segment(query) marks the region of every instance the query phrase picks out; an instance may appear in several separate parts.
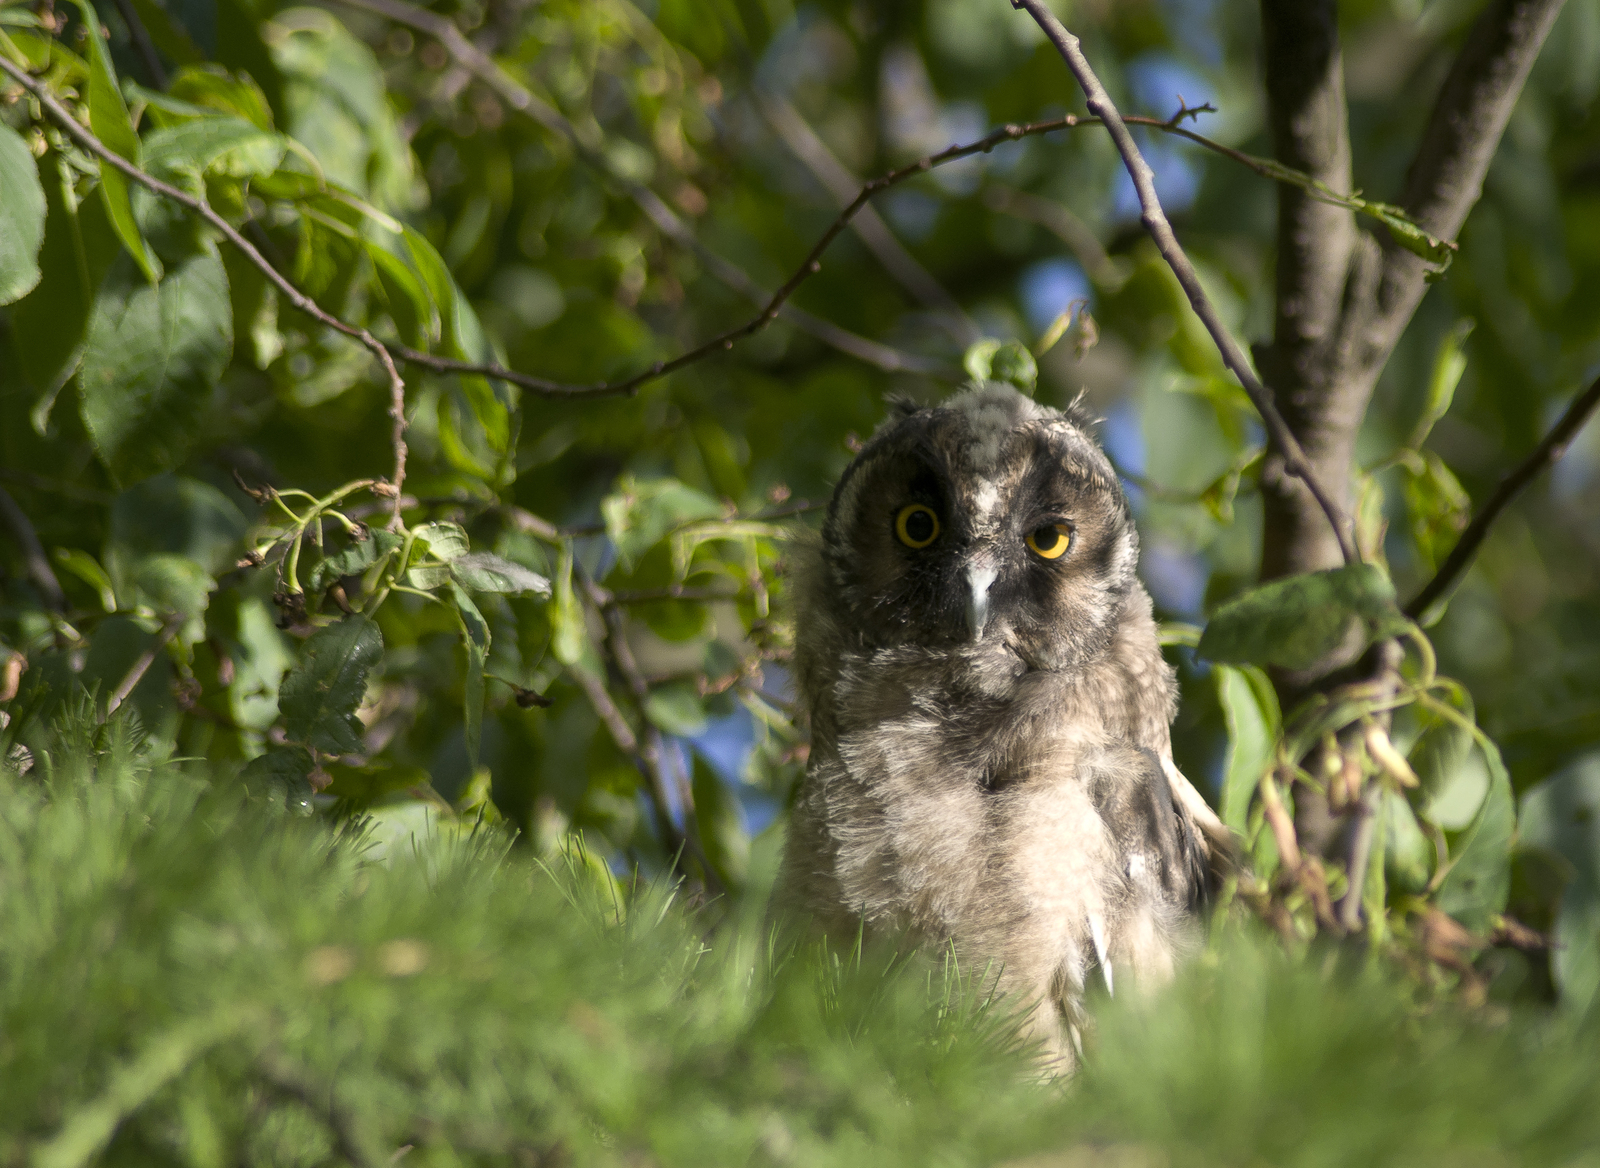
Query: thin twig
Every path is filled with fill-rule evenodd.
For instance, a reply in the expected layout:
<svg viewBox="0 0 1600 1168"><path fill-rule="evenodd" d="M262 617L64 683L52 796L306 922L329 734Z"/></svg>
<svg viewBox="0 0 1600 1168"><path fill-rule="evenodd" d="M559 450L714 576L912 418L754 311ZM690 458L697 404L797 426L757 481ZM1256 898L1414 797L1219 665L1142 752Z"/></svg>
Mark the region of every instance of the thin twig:
<svg viewBox="0 0 1600 1168"><path fill-rule="evenodd" d="M634 757L647 781L651 801L662 824L662 834L685 877L694 875L682 867L686 851L694 856L702 870L698 878L707 890L716 894L724 891L699 838L692 793L686 780L671 758L661 731L650 722L645 711L650 687L627 641L622 615L615 606L607 605L607 592L574 567L574 584L581 587L586 602L598 614L607 633L601 645L609 666L615 670L627 687L643 730L636 738ZM667 796L669 784L677 793L685 825L681 832L672 821Z"/></svg>
<svg viewBox="0 0 1600 1168"><path fill-rule="evenodd" d="M1243 350L1230 334L1205 291L1191 262L1178 242L1154 189L1154 173L1142 156L1126 124L1082 52L1079 41L1061 23L1042 0L1011 0L1013 7L1026 10L1054 44L1084 92L1088 109L1106 125L1131 177L1139 197L1143 223L1184 290L1194 310L1211 335L1227 367L1234 373L1258 410L1273 442L1282 453L1286 471L1304 482L1334 528L1346 563L1359 561L1347 518L1338 504L1320 485L1300 444L1278 410L1269 390L1260 382Z"/></svg>
<svg viewBox="0 0 1600 1168"><path fill-rule="evenodd" d="M397 522L399 517L400 489L404 481L406 448L404 438L406 426L404 384L388 348L367 329L352 325L325 311L276 270L246 238L204 200L156 179L108 148L52 96L48 88L8 60L0 56L0 68L33 95L54 121L84 149L147 189L191 210L223 235L297 309L322 324L362 343L378 360L389 380L395 465L392 483L395 493L393 513Z"/></svg>
<svg viewBox="0 0 1600 1168"><path fill-rule="evenodd" d="M760 305L769 297L743 270L704 246L690 227L647 186L618 172L601 147L554 108L508 74L493 58L466 38L449 19L400 0L340 0L346 5L376 14L436 38L453 59L512 108L568 142L577 156L625 193L664 234L697 256L715 278ZM786 320L830 346L884 370L938 374L950 371L946 362L914 355L849 332L793 305L783 305L782 314ZM539 393L562 395L591 390L590 396L626 392L661 374L651 374L625 387L572 386L540 379L521 380L488 370L417 362L447 372L480 372L507 380Z"/></svg>
<svg viewBox="0 0 1600 1168"><path fill-rule="evenodd" d="M1536 476L1562 457L1568 445L1600 404L1600 377L1575 399L1558 421L1530 454L1504 477L1494 493L1464 531L1434 576L1404 609L1407 616L1417 620L1451 588L1468 567L1491 527L1501 513Z"/></svg>
<svg viewBox="0 0 1600 1168"><path fill-rule="evenodd" d="M181 617L171 616L166 621L156 638L136 660L108 699L103 721L110 718L141 681L156 658L175 634L184 621Z"/></svg>
<svg viewBox="0 0 1600 1168"><path fill-rule="evenodd" d="M147 31L130 0L114 0L115 5L127 28L131 39L144 65L155 88L164 91L167 87L167 78L158 53Z"/></svg>
<svg viewBox="0 0 1600 1168"><path fill-rule="evenodd" d="M67 602L63 590L53 570L35 529L28 517L8 492L0 487L0 516L3 516L23 557L27 572L40 593L46 608L59 613L66 612Z"/></svg>

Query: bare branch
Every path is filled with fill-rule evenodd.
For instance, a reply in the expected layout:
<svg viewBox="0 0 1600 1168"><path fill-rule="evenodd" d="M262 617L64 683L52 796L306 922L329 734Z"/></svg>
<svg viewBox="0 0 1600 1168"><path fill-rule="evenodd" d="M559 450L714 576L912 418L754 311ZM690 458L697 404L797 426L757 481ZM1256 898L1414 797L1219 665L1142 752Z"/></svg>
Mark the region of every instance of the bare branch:
<svg viewBox="0 0 1600 1168"><path fill-rule="evenodd" d="M103 720L110 717L129 696L146 674L156 658L175 634L183 622L181 617L169 616L154 640L136 660L108 699Z"/></svg>
<svg viewBox="0 0 1600 1168"><path fill-rule="evenodd" d="M23 557L26 569L47 608L58 613L64 613L67 608L66 598L32 523L8 492L0 487L0 515L4 518Z"/></svg>
<svg viewBox="0 0 1600 1168"><path fill-rule="evenodd" d="M978 330L957 301L902 245L872 206L861 209L851 227L884 267L913 297L947 317L963 344L978 340ZM769 125L834 198L848 204L863 183L844 166L789 101L758 86L753 92L754 101Z"/></svg>
<svg viewBox="0 0 1600 1168"><path fill-rule="evenodd" d="M1234 373L1259 411L1272 442L1282 454L1286 472L1304 481L1335 531L1346 563L1359 560L1350 525L1342 509L1319 483L1299 443L1274 404L1271 394L1256 376L1243 350L1228 332L1170 226L1155 191L1151 167L1144 160L1125 123L1081 51L1080 43L1060 22L1042 0L1011 0L1013 7L1027 10L1055 45L1085 93L1088 108L1108 129L1138 192L1144 224L1185 291L1194 310L1211 335L1227 367Z"/></svg>
<svg viewBox="0 0 1600 1168"><path fill-rule="evenodd" d="M1494 493L1464 531L1435 575L1405 608L1406 614L1414 619L1421 619L1429 608L1449 591L1470 564L1489 529L1503 511L1535 477L1562 457L1569 443L1600 406L1600 377L1574 399L1557 423L1526 458L1503 477Z"/></svg>
<svg viewBox="0 0 1600 1168"><path fill-rule="evenodd" d="M405 448L404 385L389 351L370 331L347 323L325 311L278 272L244 236L203 200L153 177L106 147L59 103L46 86L1 56L0 68L33 95L54 121L84 149L147 189L181 205L205 220L245 256L294 307L327 327L356 340L374 354L389 379L395 454L393 485L395 492L394 518L398 523L400 495L405 472Z"/></svg>

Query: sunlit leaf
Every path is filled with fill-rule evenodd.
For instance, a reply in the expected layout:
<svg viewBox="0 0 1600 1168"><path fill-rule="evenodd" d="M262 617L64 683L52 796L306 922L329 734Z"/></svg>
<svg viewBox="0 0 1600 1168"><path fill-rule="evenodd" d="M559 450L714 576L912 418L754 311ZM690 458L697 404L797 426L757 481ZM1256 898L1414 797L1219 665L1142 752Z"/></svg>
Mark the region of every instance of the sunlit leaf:
<svg viewBox="0 0 1600 1168"><path fill-rule="evenodd" d="M532 593L543 596L550 596L551 588L548 578L489 552L462 554L450 562L449 571L457 583L472 591L509 594Z"/></svg>
<svg viewBox="0 0 1600 1168"><path fill-rule="evenodd" d="M1214 670L1228 736L1221 795L1221 816L1224 823L1242 835L1246 832L1250 804L1261 778L1271 765L1281 721L1278 701L1271 682L1259 668L1218 665Z"/></svg>
<svg viewBox="0 0 1600 1168"><path fill-rule="evenodd" d="M617 552L619 563L629 570L642 554L665 537L673 528L692 521L712 518L722 513L722 507L715 500L675 479L637 480L629 475L618 480L616 491L602 500L601 509L607 532Z"/></svg>

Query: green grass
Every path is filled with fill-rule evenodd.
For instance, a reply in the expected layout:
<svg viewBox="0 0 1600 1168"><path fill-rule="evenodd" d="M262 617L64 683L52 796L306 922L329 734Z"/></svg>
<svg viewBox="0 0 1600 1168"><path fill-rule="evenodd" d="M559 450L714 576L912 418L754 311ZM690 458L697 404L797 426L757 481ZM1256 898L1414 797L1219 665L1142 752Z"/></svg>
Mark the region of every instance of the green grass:
<svg viewBox="0 0 1600 1168"><path fill-rule="evenodd" d="M1600 1059L1595 1029L1552 1015L1469 1014L1414 1005L1406 986L1326 960L1292 961L1237 931L1216 944L1165 994L1104 1005L1086 1069L1069 1087L1038 1083L1002 1015L932 963L807 951L774 961L749 910L713 927L658 888L638 892L620 915L605 885L576 863L552 872L494 835L440 840L376 860L358 833L276 813L188 765L148 757L125 722L95 732L82 721L58 731L27 776L0 775L0 1164L382 1165L409 1144L404 1163L795 1165L1140 1164L1600 1163Z"/></svg>

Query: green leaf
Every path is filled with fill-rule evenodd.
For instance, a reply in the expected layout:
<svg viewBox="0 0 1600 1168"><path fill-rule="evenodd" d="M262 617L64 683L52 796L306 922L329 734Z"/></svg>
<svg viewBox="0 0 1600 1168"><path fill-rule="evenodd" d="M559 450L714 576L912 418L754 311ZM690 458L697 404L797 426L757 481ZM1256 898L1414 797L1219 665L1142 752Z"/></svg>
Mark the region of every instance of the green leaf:
<svg viewBox="0 0 1600 1168"><path fill-rule="evenodd" d="M453 584L450 590L460 620L467 659L464 683L464 731L470 770L477 770L483 714L485 681L484 674L487 653L490 645L490 631L481 613L464 589Z"/></svg>
<svg viewBox="0 0 1600 1168"><path fill-rule="evenodd" d="M647 696L644 712L651 723L667 733L682 737L692 737L704 732L707 722L704 700L693 686L681 681L655 687Z"/></svg>
<svg viewBox="0 0 1600 1168"><path fill-rule="evenodd" d="M1435 425L1450 409L1455 391L1467 366L1464 344L1475 327L1475 321L1469 317L1458 321L1441 339L1435 353L1424 409L1406 445L1414 450L1419 450Z"/></svg>
<svg viewBox="0 0 1600 1168"><path fill-rule="evenodd" d="M660 541L674 528L686 523L721 516L722 508L715 500L675 479L665 478L640 481L626 475L618 480L617 490L602 500L601 509L607 532L617 552L619 562L625 571L630 571L643 553Z"/></svg>
<svg viewBox="0 0 1600 1168"><path fill-rule="evenodd" d="M1515 810L1510 780L1496 745L1480 732L1475 736L1490 776L1489 790L1473 820L1450 841L1451 865L1437 891L1436 904L1472 931L1487 932L1494 916L1504 910L1510 887L1511 854L1515 833Z"/></svg>
<svg viewBox="0 0 1600 1168"><path fill-rule="evenodd" d="M1419 808L1427 815L1431 805L1451 788L1468 762L1474 737L1469 726L1419 702L1409 709L1418 727L1418 733L1407 754L1407 760L1420 781L1417 795ZM1457 687L1450 695L1449 702L1469 724L1474 720L1474 705L1470 695L1464 688Z"/></svg>
<svg viewBox="0 0 1600 1168"><path fill-rule="evenodd" d="M460 525L449 522L434 522L420 525L413 530L413 535L424 545L426 552L435 558L447 563L467 554L470 549L469 537Z"/></svg>
<svg viewBox="0 0 1600 1168"><path fill-rule="evenodd" d="M1226 825L1242 835L1246 832L1251 801L1262 777L1271 765L1281 722L1281 713L1274 688L1263 671L1253 666L1235 667L1217 664L1214 671L1228 735L1221 796L1221 817Z"/></svg>
<svg viewBox="0 0 1600 1168"><path fill-rule="evenodd" d="M52 555L58 567L69 572L97 591L102 608L107 613L117 611L118 603L114 588L109 577L98 561L86 552L77 549L56 548Z"/></svg>
<svg viewBox="0 0 1600 1168"><path fill-rule="evenodd" d="M1600 996L1600 754L1590 753L1530 788L1522 797L1520 812L1521 843L1556 854L1570 866L1573 877L1562 892L1554 929L1557 946L1552 953L1552 970L1564 1004L1578 1014L1587 1011Z"/></svg>
<svg viewBox="0 0 1600 1168"><path fill-rule="evenodd" d="M51 149L44 157L40 171L48 209L44 239L38 258L43 277L33 291L10 308L15 335L29 337L29 344L15 348L21 370L35 388L45 394L45 410L76 367L94 295L111 263L121 250L100 199L79 204L72 182L72 170L59 153Z"/></svg>
<svg viewBox="0 0 1600 1168"><path fill-rule="evenodd" d="M1392 582L1376 565L1356 564L1347 567L1277 580L1250 590L1219 608L1208 623L1197 648L1200 656L1216 662L1251 663L1294 669L1308 668L1338 649L1363 648L1376 640L1404 632L1410 625L1396 605Z"/></svg>
<svg viewBox="0 0 1600 1168"><path fill-rule="evenodd" d="M437 308L420 275L403 260L379 243L369 240L364 242L368 255L372 259L392 320L404 343L414 348L425 349L430 342L438 339L440 324Z"/></svg>
<svg viewBox="0 0 1600 1168"><path fill-rule="evenodd" d="M363 616L349 616L318 631L303 645L300 658L281 683L279 704L288 738L329 754L359 753L363 728L354 713L364 698L368 674L383 652L383 639L377 625Z"/></svg>
<svg viewBox="0 0 1600 1168"><path fill-rule="evenodd" d="M171 96L206 110L235 116L262 130L273 130L274 124L273 115L263 90L248 73L230 74L214 64L185 65L171 80L167 90ZM151 0L133 0L137 4L146 4Z"/></svg>
<svg viewBox="0 0 1600 1168"><path fill-rule="evenodd" d="M963 357L963 367L974 381L999 381L1012 385L1023 392L1031 395L1036 387L1038 373L1035 358L1026 346L1015 340L1002 341L992 338L985 338L970 344Z"/></svg>
<svg viewBox="0 0 1600 1168"><path fill-rule="evenodd" d="M241 773L240 779L247 789L266 795L282 799L290 811L309 814L313 808L311 797L313 793L309 778L315 766L311 753L303 746L289 745L273 748L250 762Z"/></svg>
<svg viewBox="0 0 1600 1168"><path fill-rule="evenodd" d="M113 503L106 563L114 578L117 574L116 562L156 553L178 554L194 561L213 576L234 568L249 524L234 502L216 487L197 479L167 474L149 479L119 493Z"/></svg>
<svg viewBox="0 0 1600 1168"><path fill-rule="evenodd" d="M39 283L41 275L38 259L45 226L47 206L35 160L23 138L4 123L0 123L0 305L10 304L25 295Z"/></svg>
<svg viewBox="0 0 1600 1168"><path fill-rule="evenodd" d="M1411 532L1419 555L1430 572L1445 557L1470 519L1471 507L1470 497L1440 457L1431 450L1420 454L1421 470L1408 466L1403 486Z"/></svg>
<svg viewBox="0 0 1600 1168"><path fill-rule="evenodd" d="M473 591L509 594L533 593L547 597L552 593L549 579L522 566L490 553L469 553L450 561L449 572L460 585Z"/></svg>
<svg viewBox="0 0 1600 1168"><path fill-rule="evenodd" d="M184 643L193 644L205 638L204 615L208 606L210 593L216 589L216 581L193 560L181 555L157 554L145 558L134 571L132 580L136 599L164 617L175 616L183 620L178 636Z"/></svg>
<svg viewBox="0 0 1600 1168"><path fill-rule="evenodd" d="M552 630L551 652L563 665L572 666L581 659L588 638L588 634L581 607L575 594L572 577L573 561L570 543L563 543L555 577L554 600L550 615Z"/></svg>
<svg viewBox="0 0 1600 1168"><path fill-rule="evenodd" d="M225 115L199 118L153 132L144 141L145 168L153 174L168 179L179 173L202 175L209 173L238 177L265 175L275 172L284 156L285 144L281 136L261 129L240 118Z"/></svg>
<svg viewBox="0 0 1600 1168"><path fill-rule="evenodd" d="M312 571L307 589L312 593L319 593L330 584L342 578L361 574L382 556L399 549L405 541L398 534L383 530L369 532L367 538L359 541L353 539L344 549L321 560Z"/></svg>
<svg viewBox="0 0 1600 1168"><path fill-rule="evenodd" d="M1386 787L1382 792L1380 813L1384 818L1384 869L1388 884L1414 896L1423 893L1432 875L1437 853L1433 843L1422 830L1410 805L1402 794Z"/></svg>
<svg viewBox="0 0 1600 1168"><path fill-rule="evenodd" d="M82 12L89 30L88 43L90 127L98 139L110 150L135 166L141 165L141 144L119 89L108 47L100 32L102 25L90 0L73 0ZM130 180L112 165L103 162L100 166L100 187L110 220L117 235L148 281L153 285L161 276L161 263L140 232L130 201Z"/></svg>
<svg viewBox="0 0 1600 1168"><path fill-rule="evenodd" d="M180 464L202 429L211 393L227 365L232 347L232 322L225 269L217 255L201 253L177 264L155 288L140 282L125 262L114 265L99 293L89 323L80 376L82 418L100 458L115 479L126 484Z"/></svg>

